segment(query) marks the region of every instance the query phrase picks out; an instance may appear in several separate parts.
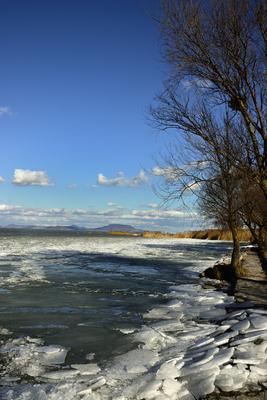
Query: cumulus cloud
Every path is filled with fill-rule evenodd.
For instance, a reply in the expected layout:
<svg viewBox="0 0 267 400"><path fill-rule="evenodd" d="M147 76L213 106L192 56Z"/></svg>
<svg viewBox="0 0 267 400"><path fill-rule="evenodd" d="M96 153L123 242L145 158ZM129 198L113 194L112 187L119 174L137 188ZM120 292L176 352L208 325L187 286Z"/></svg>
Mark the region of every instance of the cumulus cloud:
<svg viewBox="0 0 267 400"><path fill-rule="evenodd" d="M15 169L13 178L12 183L16 185L23 186L49 186L53 185L50 180L45 171L38 171L23 169Z"/></svg>
<svg viewBox="0 0 267 400"><path fill-rule="evenodd" d="M6 106L0 106L0 117L5 115L10 116L12 115L12 112L10 108Z"/></svg>
<svg viewBox="0 0 267 400"><path fill-rule="evenodd" d="M5 180L1 175L0 178L0 184L4 182Z"/></svg>
<svg viewBox="0 0 267 400"><path fill-rule="evenodd" d="M98 174L98 178L97 181L99 185L104 186L110 186L131 187L136 187L140 185L148 182L148 178L145 173L144 170L141 169L138 175L134 177L130 178L125 177L123 172L118 172L116 177L114 178L108 178L101 173Z"/></svg>

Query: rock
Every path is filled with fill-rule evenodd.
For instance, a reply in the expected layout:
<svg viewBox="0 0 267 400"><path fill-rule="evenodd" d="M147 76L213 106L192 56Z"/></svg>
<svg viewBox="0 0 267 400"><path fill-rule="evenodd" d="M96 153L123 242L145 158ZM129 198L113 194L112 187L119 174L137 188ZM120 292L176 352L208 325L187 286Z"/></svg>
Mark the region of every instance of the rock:
<svg viewBox="0 0 267 400"><path fill-rule="evenodd" d="M215 279L217 280L231 282L229 283L235 282L236 278L234 269L230 264L226 264L222 263L223 264L217 264L212 267L208 268L203 272L200 275L200 277L206 277L210 279Z"/></svg>

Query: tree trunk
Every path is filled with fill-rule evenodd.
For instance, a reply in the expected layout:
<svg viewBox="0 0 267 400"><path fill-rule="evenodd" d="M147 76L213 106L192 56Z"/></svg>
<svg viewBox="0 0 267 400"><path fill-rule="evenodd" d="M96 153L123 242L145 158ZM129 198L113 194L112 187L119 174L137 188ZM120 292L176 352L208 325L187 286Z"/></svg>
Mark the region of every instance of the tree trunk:
<svg viewBox="0 0 267 400"><path fill-rule="evenodd" d="M239 241L237 229L234 227L231 228L233 239L233 248L231 260L231 264L235 271L236 278L237 277L242 276L242 268L240 258L240 241Z"/></svg>
<svg viewBox="0 0 267 400"><path fill-rule="evenodd" d="M259 253L262 263L263 268L266 270L267 270L267 238L266 231L265 229L261 229L259 232L259 239L257 243L259 251Z"/></svg>

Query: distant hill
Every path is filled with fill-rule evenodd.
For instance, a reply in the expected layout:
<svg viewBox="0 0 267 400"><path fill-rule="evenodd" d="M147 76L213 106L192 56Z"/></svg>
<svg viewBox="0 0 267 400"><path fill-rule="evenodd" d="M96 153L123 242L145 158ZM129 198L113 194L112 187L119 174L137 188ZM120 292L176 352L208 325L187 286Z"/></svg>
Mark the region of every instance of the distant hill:
<svg viewBox="0 0 267 400"><path fill-rule="evenodd" d="M142 230L134 228L134 227L130 225L118 224L110 224L105 226L93 229L92 229L93 231L110 232L124 232L133 233L142 232Z"/></svg>
<svg viewBox="0 0 267 400"><path fill-rule="evenodd" d="M1 229L27 230L32 231L30 230L39 231L37 230L44 231L55 231L60 232L58 231L67 232L90 232L88 233L99 232L105 233L112 232L138 233L144 232L142 230L134 228L133 226L121 224L110 224L105 226L94 228L88 228L75 225L67 225L49 226L27 225L21 225L11 224L7 226L0 226Z"/></svg>

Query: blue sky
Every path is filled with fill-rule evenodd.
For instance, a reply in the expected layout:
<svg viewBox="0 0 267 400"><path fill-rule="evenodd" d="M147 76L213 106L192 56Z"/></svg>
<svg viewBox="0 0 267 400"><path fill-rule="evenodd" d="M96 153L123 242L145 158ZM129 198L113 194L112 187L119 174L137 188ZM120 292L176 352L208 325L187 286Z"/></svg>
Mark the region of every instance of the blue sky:
<svg viewBox="0 0 267 400"><path fill-rule="evenodd" d="M168 211L158 208L159 200L151 189L156 179L148 173L155 165L155 159L169 139L164 135L157 133L149 126L147 113L154 96L160 91L166 67L161 63L158 28L151 17L159 12L159 2L152 0L104 0L100 2L95 0L57 1L2 0L0 7L1 75L0 113L1 139L0 175L4 179L0 187L0 224L16 223L53 224L77 223L81 225L94 226L112 222L128 223L145 228L177 231L189 227L195 228L196 218L176 204Z"/></svg>

